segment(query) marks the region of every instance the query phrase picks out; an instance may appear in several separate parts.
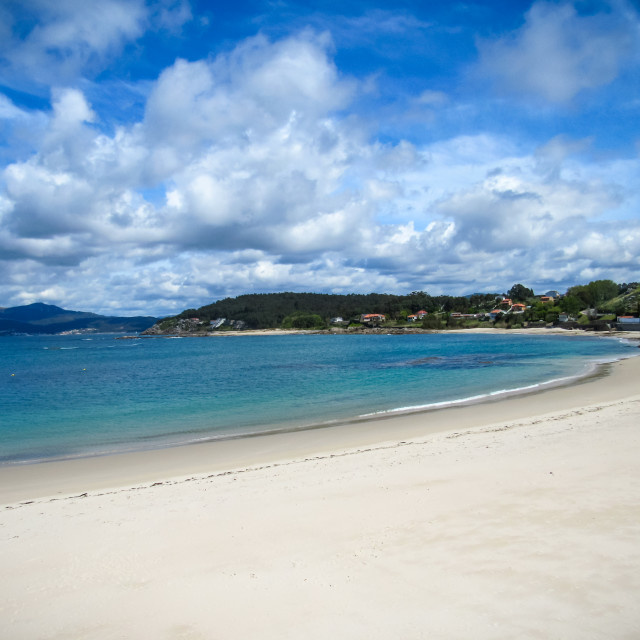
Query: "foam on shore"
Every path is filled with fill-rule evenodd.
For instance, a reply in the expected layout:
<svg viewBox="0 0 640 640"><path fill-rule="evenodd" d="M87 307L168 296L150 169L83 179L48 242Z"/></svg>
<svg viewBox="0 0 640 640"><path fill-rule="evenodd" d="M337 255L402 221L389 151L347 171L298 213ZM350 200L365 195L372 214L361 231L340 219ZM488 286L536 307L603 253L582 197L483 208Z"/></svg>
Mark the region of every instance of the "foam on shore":
<svg viewBox="0 0 640 640"><path fill-rule="evenodd" d="M608 375L528 395L313 430L131 454L1 469L0 584L0 623L7 638L185 638L338 639L446 638L452 640L634 638L639 628L637 596L640 591L640 465L640 358L610 364Z"/></svg>
<svg viewBox="0 0 640 640"><path fill-rule="evenodd" d="M320 428L298 429L217 440L208 440L167 448L22 465L0 467L0 504L46 496L61 496L68 494L163 480L171 477L233 469L284 459L304 457L312 454L425 436L442 431L490 424L499 419L522 419L549 412L584 406L598 400L606 402L638 394L637 382L640 377L640 357L600 365L598 375L564 381L574 384L544 386L529 391L486 396L478 403L463 401L409 411L389 412Z"/></svg>

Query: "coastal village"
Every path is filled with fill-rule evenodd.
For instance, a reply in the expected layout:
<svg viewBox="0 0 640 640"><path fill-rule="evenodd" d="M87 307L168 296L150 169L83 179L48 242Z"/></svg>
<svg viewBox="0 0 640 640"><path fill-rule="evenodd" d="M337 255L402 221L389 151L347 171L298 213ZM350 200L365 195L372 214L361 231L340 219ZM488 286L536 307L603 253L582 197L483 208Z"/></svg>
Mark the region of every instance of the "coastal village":
<svg viewBox="0 0 640 640"><path fill-rule="evenodd" d="M301 330L332 333L382 332L399 333L459 329L494 328L498 329L557 328L596 331L640 331L640 286L636 283L618 285L610 281L595 281L586 285L573 287L564 294L552 289L539 296L520 284L515 285L505 294L476 294L466 297L430 296L424 292L415 292L407 296L386 296L371 294L354 301L352 296L316 294L264 294L224 300L195 310L188 310L178 316L161 320L144 333L148 335L169 334L206 335L231 331L238 332L249 330ZM340 308L351 309L348 313L334 314L329 312ZM226 315L216 314L219 310L227 311Z"/></svg>
<svg viewBox="0 0 640 640"><path fill-rule="evenodd" d="M496 321L503 317L514 317L524 315L527 309L532 309L532 305L514 301L510 298L503 297L496 300L497 304L492 311L481 313L470 313L452 312L449 317L455 321L473 320L488 321ZM608 318L607 329L616 328L622 330L640 330L640 317L629 315L618 315L612 323L613 318ZM361 324L370 326L383 324L387 319L385 315L374 313L370 314L362 314L360 320ZM543 304L552 305L563 297L558 291L550 291L539 297L539 302ZM577 323L577 318L568 313L559 313L557 319L553 324L562 325L566 328L576 328L565 326L569 323ZM427 311L421 310L416 313L407 316L407 322L412 323L419 323L429 316ZM610 315L603 313L598 313L597 309L585 309L580 314L593 320ZM339 324L344 322L342 318L331 318L331 324Z"/></svg>

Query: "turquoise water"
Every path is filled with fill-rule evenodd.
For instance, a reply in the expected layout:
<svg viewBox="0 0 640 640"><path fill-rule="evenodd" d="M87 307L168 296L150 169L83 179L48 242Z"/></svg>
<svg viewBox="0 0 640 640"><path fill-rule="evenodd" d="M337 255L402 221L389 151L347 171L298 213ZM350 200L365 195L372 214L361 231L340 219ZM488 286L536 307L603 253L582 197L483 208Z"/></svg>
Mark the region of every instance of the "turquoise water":
<svg viewBox="0 0 640 640"><path fill-rule="evenodd" d="M439 404L532 386L585 373L595 363L636 355L638 349L617 339L599 337L443 334L399 336L292 335L203 338L148 338L117 340L113 335L73 336L25 336L0 338L0 464L98 454L125 450L146 449L213 438L237 436L283 428L297 428L351 419L363 415Z"/></svg>

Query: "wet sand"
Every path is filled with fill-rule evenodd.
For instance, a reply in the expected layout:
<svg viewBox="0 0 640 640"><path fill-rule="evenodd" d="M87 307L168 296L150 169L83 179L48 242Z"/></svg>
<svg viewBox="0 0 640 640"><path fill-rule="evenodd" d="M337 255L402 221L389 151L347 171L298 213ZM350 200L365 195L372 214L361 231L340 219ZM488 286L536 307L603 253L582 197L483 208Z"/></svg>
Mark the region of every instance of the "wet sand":
<svg viewBox="0 0 640 640"><path fill-rule="evenodd" d="M0 567L0 625L6 638L422 638L638 638L640 619L640 357L610 365L608 374L571 386L479 404L321 429L131 454L0 469Z"/></svg>

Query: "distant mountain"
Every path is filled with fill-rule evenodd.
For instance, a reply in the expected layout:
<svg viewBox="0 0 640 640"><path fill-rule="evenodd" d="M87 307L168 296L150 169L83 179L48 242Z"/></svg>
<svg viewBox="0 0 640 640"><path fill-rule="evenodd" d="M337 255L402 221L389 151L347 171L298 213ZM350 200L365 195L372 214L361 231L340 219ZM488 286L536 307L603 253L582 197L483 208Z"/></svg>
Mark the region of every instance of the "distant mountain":
<svg viewBox="0 0 640 640"><path fill-rule="evenodd" d="M143 316L129 317L103 316L94 313L68 310L52 305L41 303L35 303L29 305L0 309L0 335L8 335L25 333L32 334L55 334L69 331L114 332L141 332L158 322L158 318Z"/></svg>

